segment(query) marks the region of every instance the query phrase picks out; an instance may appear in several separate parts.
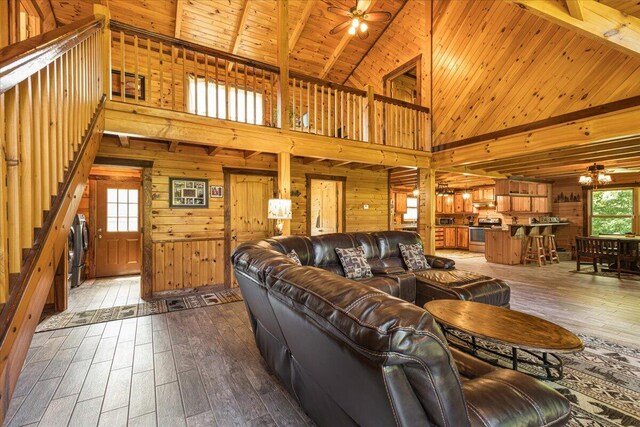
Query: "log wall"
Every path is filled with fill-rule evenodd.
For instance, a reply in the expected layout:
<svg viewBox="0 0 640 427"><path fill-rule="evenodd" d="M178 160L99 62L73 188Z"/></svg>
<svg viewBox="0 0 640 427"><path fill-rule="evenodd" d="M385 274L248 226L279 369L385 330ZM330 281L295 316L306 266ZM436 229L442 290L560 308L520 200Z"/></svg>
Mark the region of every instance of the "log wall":
<svg viewBox="0 0 640 427"><path fill-rule="evenodd" d="M152 172L152 210L143 214L151 216L151 234L153 245L153 292L193 288L224 283L224 216L224 199L209 199L209 207L205 209L178 209L169 207L169 177L205 178L209 180L209 185L224 185L224 168L245 168L251 170L277 170L277 160L274 155L262 154L246 160L240 151L223 150L214 156L208 156L205 148L180 144L174 152L169 152L167 143L131 140L129 149L121 147L117 139L105 137L101 143L99 156L154 161ZM291 167L293 219L291 225L292 234L306 234L306 174L346 177L346 231L371 231L387 229L388 207L387 172L309 164L305 165L300 159L293 159Z"/></svg>

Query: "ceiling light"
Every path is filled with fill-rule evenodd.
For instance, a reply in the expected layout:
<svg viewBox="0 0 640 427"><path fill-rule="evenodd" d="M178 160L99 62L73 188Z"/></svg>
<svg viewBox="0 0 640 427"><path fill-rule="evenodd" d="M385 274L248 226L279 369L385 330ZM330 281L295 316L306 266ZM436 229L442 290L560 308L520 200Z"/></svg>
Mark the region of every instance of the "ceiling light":
<svg viewBox="0 0 640 427"><path fill-rule="evenodd" d="M606 185L611 183L612 179L610 175L606 173L605 166L594 163L593 165L588 167L585 173L579 177L579 184L586 186L593 185L596 189L598 185Z"/></svg>
<svg viewBox="0 0 640 427"><path fill-rule="evenodd" d="M364 22L363 21L360 25L360 31L363 33L367 31L368 27L368 25Z"/></svg>
<svg viewBox="0 0 640 427"><path fill-rule="evenodd" d="M356 33L356 28L354 27L349 27L348 32L351 35L355 35Z"/></svg>
<svg viewBox="0 0 640 427"><path fill-rule="evenodd" d="M360 21L359 18L355 17L354 17L351 23L351 25L354 29L358 27L360 25Z"/></svg>
<svg viewBox="0 0 640 427"><path fill-rule="evenodd" d="M462 198L466 200L467 200L471 197L471 193L470 193L467 191L466 191L462 193Z"/></svg>

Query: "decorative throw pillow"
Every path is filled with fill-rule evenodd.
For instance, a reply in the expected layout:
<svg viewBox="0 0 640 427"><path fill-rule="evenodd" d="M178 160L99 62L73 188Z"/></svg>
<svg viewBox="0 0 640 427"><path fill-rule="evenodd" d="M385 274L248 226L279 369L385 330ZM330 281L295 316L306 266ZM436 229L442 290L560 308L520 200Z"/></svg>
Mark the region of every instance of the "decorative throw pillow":
<svg viewBox="0 0 640 427"><path fill-rule="evenodd" d="M430 267L424 255L422 245L419 243L414 244L406 245L399 243L399 247L404 261L408 269L408 270L412 271L429 269Z"/></svg>
<svg viewBox="0 0 640 427"><path fill-rule="evenodd" d="M335 250L340 260L345 273L345 277L349 279L358 279L372 277L373 275L369 264L365 256L364 250L362 246L355 248L336 248Z"/></svg>
<svg viewBox="0 0 640 427"><path fill-rule="evenodd" d="M292 249L289 253L286 254L287 257L291 259L294 263L298 265L302 265L300 260L295 250Z"/></svg>

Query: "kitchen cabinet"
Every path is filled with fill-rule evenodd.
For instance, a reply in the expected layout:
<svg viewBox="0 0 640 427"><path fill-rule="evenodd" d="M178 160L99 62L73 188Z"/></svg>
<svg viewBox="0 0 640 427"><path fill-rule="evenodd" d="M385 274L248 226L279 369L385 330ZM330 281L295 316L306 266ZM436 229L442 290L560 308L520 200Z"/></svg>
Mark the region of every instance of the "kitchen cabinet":
<svg viewBox="0 0 640 427"><path fill-rule="evenodd" d="M511 208L512 212L531 212L531 198L524 196L511 196Z"/></svg>
<svg viewBox="0 0 640 427"><path fill-rule="evenodd" d="M444 196L442 195L436 195L436 213L443 213L443 202Z"/></svg>
<svg viewBox="0 0 640 427"><path fill-rule="evenodd" d="M463 193L456 193L454 196L454 212L457 213L463 213L464 211L464 200L462 194Z"/></svg>
<svg viewBox="0 0 640 427"><path fill-rule="evenodd" d="M444 248L456 248L457 242L457 235L456 233L457 227L445 227L444 230Z"/></svg>
<svg viewBox="0 0 640 427"><path fill-rule="evenodd" d="M551 205L548 197L531 197L531 204L532 212L537 213L548 213L552 212Z"/></svg>
<svg viewBox="0 0 640 427"><path fill-rule="evenodd" d="M457 248L464 249L468 249L469 245L469 228L467 227L456 227L456 244Z"/></svg>
<svg viewBox="0 0 640 427"><path fill-rule="evenodd" d="M454 205L454 196L450 194L448 194L443 196L443 205L441 214L442 213L453 213L455 212Z"/></svg>
<svg viewBox="0 0 640 427"><path fill-rule="evenodd" d="M436 227L435 230L435 243L436 249L440 249L444 248L444 228L442 227Z"/></svg>
<svg viewBox="0 0 640 427"><path fill-rule="evenodd" d="M407 211L407 194L398 192L395 197L395 212L398 213L406 213Z"/></svg>
<svg viewBox="0 0 640 427"><path fill-rule="evenodd" d="M470 198L466 199L464 199L464 213L472 213L473 211L473 200L471 196Z"/></svg>
<svg viewBox="0 0 640 427"><path fill-rule="evenodd" d="M481 187L473 190L472 195L473 202L495 202L495 196L496 192L494 187Z"/></svg>
<svg viewBox="0 0 640 427"><path fill-rule="evenodd" d="M498 195L496 198L496 208L497 212L510 212L511 210L511 198L510 196L506 196Z"/></svg>

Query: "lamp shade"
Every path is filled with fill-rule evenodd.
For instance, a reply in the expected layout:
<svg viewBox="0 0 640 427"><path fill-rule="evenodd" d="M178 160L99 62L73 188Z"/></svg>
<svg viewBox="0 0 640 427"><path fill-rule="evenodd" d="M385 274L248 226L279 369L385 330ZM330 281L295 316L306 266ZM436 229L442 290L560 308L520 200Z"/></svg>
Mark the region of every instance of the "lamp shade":
<svg viewBox="0 0 640 427"><path fill-rule="evenodd" d="M292 219L292 205L290 199L269 199L268 204L268 219Z"/></svg>

